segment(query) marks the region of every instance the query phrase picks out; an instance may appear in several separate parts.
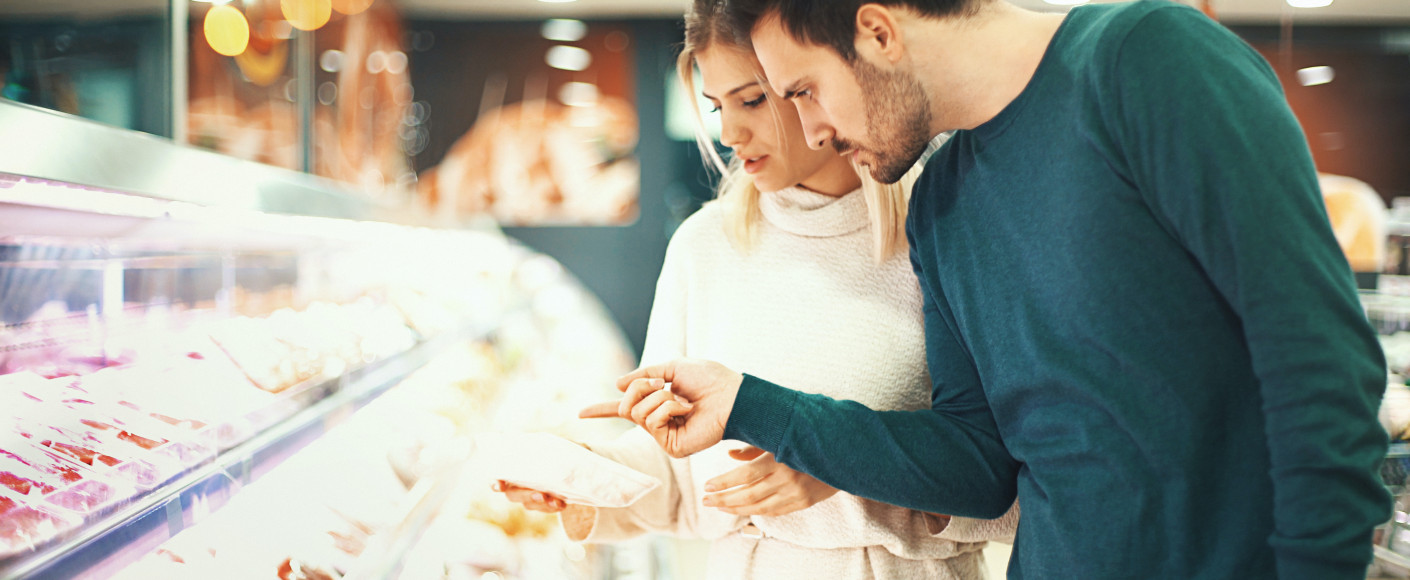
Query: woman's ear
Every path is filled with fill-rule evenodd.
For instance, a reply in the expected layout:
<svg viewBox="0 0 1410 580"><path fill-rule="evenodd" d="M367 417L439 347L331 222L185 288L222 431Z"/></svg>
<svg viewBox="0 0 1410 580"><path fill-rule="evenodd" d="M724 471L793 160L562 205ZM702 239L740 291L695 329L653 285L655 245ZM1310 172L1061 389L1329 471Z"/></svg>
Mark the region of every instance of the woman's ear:
<svg viewBox="0 0 1410 580"><path fill-rule="evenodd" d="M887 6L876 4L863 4L856 13L857 36L855 42L858 56L876 64L882 59L893 64L899 62L904 55L902 32L897 13Z"/></svg>

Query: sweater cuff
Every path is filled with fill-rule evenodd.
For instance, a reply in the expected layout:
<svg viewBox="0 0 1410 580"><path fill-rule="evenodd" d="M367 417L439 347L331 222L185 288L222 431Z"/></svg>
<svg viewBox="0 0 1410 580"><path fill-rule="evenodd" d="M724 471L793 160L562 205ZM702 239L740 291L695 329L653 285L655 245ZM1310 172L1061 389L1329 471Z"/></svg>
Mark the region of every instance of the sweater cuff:
<svg viewBox="0 0 1410 580"><path fill-rule="evenodd" d="M724 431L724 438L743 441L776 455L788 427L798 393L745 373Z"/></svg>

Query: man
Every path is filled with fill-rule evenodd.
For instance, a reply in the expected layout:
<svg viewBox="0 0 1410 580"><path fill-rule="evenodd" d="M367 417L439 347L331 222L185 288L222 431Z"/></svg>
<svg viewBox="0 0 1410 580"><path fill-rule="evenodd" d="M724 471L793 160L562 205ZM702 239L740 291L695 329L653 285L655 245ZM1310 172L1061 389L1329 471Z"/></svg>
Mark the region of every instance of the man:
<svg viewBox="0 0 1410 580"><path fill-rule="evenodd" d="M1349 269L1327 223L1307 145L1268 65L1247 45L1193 9L1159 0L1078 7L1065 16L1027 12L999 0L826 0L734 0L737 34L749 35L774 91L796 102L810 145L850 154L882 180L894 180L919 157L931 135L955 129L954 137L931 157L913 195L908 234L923 294L934 409L907 413L874 412L854 403L804 395L705 361L684 360L642 369L622 379L618 413L646 427L672 455L687 455L730 437L774 453L779 461L857 495L931 512L983 517L999 516L1017 493L1023 512L1010 578L1364 578L1373 528L1388 517L1389 499L1376 474L1387 443L1375 417L1385 378L1384 357L1358 303Z"/></svg>

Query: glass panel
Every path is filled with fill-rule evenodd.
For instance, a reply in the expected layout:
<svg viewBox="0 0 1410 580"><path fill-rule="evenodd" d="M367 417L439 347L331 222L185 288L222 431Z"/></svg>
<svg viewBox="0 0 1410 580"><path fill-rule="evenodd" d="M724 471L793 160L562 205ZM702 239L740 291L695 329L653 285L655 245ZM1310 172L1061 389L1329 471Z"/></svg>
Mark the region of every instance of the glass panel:
<svg viewBox="0 0 1410 580"><path fill-rule="evenodd" d="M92 119L110 125L161 135L171 135L171 118L169 9L167 0L48 0L42 1L0 0L0 97Z"/></svg>
<svg viewBox="0 0 1410 580"><path fill-rule="evenodd" d="M408 154L419 143L415 126L407 122L413 96L408 55L405 47L402 20L394 5L384 0L367 5L365 0L360 5L346 1L334 5L335 10L329 22L315 33L315 72L313 144L313 173L346 183L375 196L396 195L393 191L411 191L415 182ZM338 9L352 10L363 8L350 15L341 14Z"/></svg>
<svg viewBox="0 0 1410 580"><path fill-rule="evenodd" d="M279 2L268 0L237 0L223 4L189 1L189 24L188 143L239 158L296 170L303 169L298 77L298 32L284 19Z"/></svg>
<svg viewBox="0 0 1410 580"><path fill-rule="evenodd" d="M427 128L427 148L416 153L419 198L447 217L489 216L507 226L576 225L629 225L637 219L640 170L635 151L638 135L636 100L636 48L631 27L624 23L554 19L523 22L478 22L422 21L412 26L412 73L416 92L409 134Z"/></svg>

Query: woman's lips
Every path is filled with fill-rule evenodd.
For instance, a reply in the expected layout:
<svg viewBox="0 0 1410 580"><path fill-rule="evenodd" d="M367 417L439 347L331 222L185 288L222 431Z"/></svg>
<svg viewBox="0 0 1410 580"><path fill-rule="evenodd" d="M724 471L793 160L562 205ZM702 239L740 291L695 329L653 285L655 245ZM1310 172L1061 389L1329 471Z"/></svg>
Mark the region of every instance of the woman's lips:
<svg viewBox="0 0 1410 580"><path fill-rule="evenodd" d="M758 172L762 168L762 164L768 159L769 155L765 155L757 157L745 159L744 168L747 173L752 175Z"/></svg>

